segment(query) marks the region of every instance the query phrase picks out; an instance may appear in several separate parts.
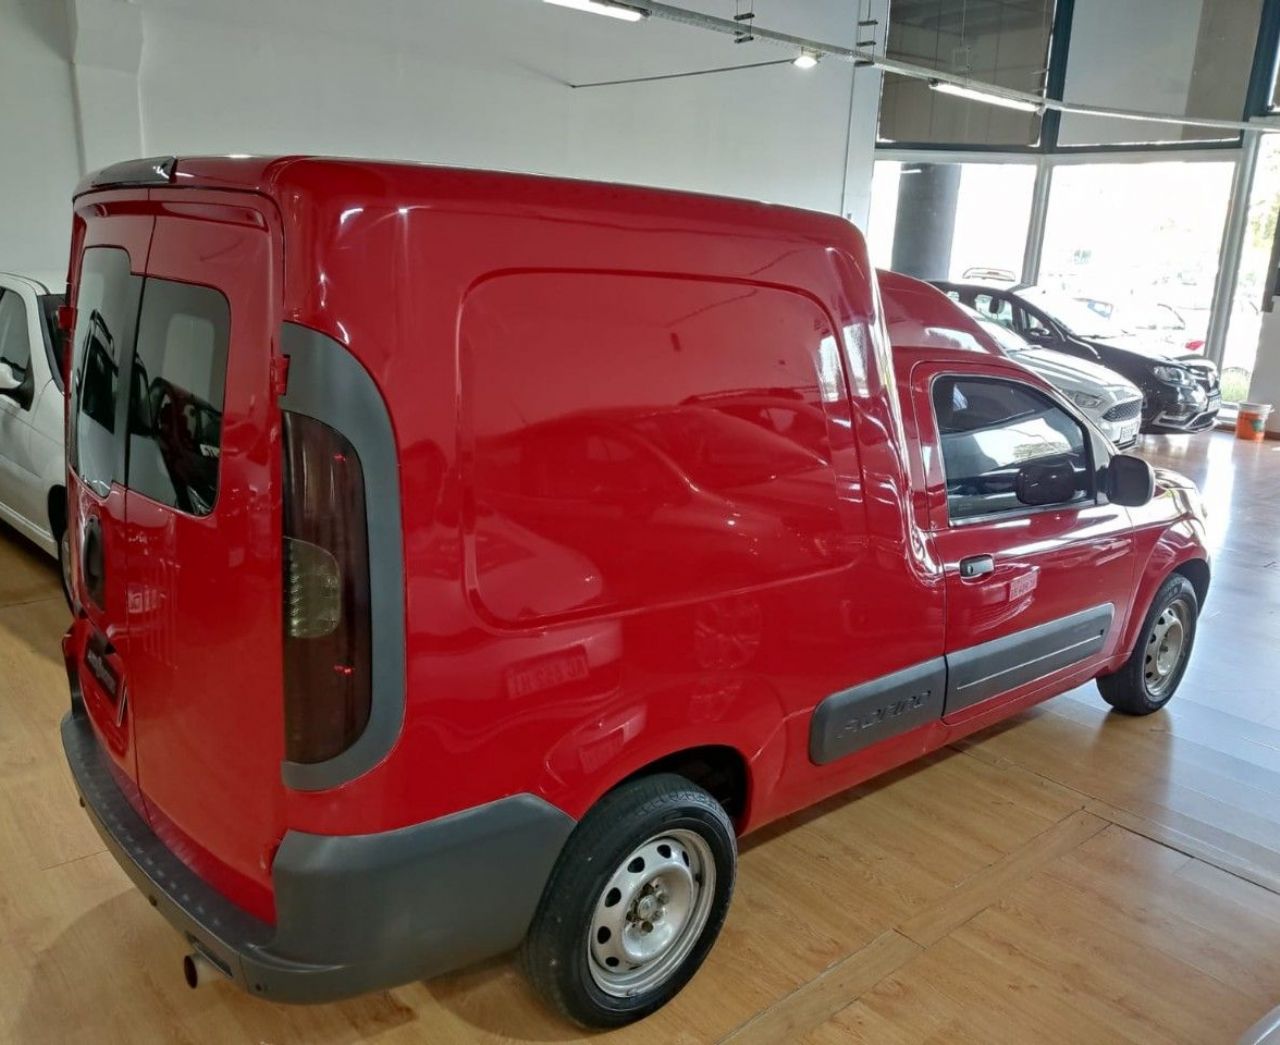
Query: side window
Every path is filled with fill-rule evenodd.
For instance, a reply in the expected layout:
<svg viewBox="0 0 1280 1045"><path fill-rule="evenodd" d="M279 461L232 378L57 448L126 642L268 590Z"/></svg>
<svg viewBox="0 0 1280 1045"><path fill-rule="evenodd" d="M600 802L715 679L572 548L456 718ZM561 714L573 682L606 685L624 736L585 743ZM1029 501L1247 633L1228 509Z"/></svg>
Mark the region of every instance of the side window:
<svg viewBox="0 0 1280 1045"><path fill-rule="evenodd" d="M14 291L0 289L0 361L8 365L18 379L25 378L30 362L30 342L26 311L20 295Z"/></svg>
<svg viewBox="0 0 1280 1045"><path fill-rule="evenodd" d="M128 253L118 247L94 247L84 251L76 301L77 315L72 364L71 435L68 449L69 463L86 484L104 496L113 481L124 482L123 459L115 439L120 378L125 353L131 348L143 278L131 273Z"/></svg>
<svg viewBox="0 0 1280 1045"><path fill-rule="evenodd" d="M974 308L984 316L1010 329L1014 329L1014 321L1013 308L1008 299L985 293L974 294Z"/></svg>
<svg viewBox="0 0 1280 1045"><path fill-rule="evenodd" d="M211 513L217 495L224 391L230 320L227 298L212 288L149 277L144 290L130 384L128 472L129 488L158 502L197 516Z"/></svg>
<svg viewBox="0 0 1280 1045"><path fill-rule="evenodd" d="M1031 464L1066 466L1075 474L1074 492L1060 503L1066 504L1088 500L1093 495L1087 437L1079 423L1040 391L1014 381L942 375L933 383L933 399L945 470L949 515L952 522L991 514L1026 509L1016 494L1019 471Z"/></svg>

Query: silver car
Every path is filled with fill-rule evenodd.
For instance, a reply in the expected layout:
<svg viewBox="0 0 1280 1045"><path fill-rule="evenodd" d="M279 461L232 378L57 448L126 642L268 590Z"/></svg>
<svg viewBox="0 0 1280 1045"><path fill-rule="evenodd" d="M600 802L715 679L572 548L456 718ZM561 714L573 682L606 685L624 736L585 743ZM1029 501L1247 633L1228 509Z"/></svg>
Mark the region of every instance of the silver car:
<svg viewBox="0 0 1280 1045"><path fill-rule="evenodd" d="M1008 357L1036 373L1060 391L1070 400L1119 448L1128 447L1137 441L1142 418L1143 395L1138 387L1120 375L1104 366L1049 349L1036 347L1002 324L961 303L956 304L982 328Z"/></svg>

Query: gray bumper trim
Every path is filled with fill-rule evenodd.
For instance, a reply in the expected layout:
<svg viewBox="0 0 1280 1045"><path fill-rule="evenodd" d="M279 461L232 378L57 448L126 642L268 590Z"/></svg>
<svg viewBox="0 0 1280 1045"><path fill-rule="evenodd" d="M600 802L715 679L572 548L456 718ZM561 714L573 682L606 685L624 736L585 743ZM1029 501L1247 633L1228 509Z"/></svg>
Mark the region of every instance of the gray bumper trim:
<svg viewBox="0 0 1280 1045"><path fill-rule="evenodd" d="M575 823L568 815L531 794L516 795L418 825L379 834L334 837L288 832L273 867L278 918L275 928L239 909L185 866L153 833L118 788L82 707L75 700L61 727L63 744L76 787L94 825L123 870L188 941L244 989L278 1001L320 1003L439 974L514 948L524 936L554 862Z"/></svg>

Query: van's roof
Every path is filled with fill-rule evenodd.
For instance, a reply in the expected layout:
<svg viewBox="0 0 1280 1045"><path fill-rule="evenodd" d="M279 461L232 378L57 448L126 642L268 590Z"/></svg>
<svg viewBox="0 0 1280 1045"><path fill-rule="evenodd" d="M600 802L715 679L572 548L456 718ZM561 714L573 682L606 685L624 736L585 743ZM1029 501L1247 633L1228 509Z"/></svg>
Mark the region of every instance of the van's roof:
<svg viewBox="0 0 1280 1045"><path fill-rule="evenodd" d="M512 206L566 205L583 209L654 211L668 215L683 211L703 221L725 221L832 243L849 235L854 227L837 215L723 196L529 174L448 167L420 163L302 155L279 156L215 156L161 157L128 161L90 173L78 184L75 195L107 190L176 187L252 191L274 198L301 190L316 197L330 189L350 199L353 191L373 201L410 205L446 197L461 200L500 199Z"/></svg>

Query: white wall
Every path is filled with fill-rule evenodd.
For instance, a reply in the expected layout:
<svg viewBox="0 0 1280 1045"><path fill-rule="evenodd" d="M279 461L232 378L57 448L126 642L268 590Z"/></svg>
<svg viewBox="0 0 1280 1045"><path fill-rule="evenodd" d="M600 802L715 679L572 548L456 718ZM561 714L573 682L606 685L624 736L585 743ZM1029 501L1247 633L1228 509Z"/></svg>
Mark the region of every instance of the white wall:
<svg viewBox="0 0 1280 1045"><path fill-rule="evenodd" d="M70 218L66 200L80 173L70 71L68 29L63 6L55 0L0 0L0 269L39 273L65 270Z"/></svg>
<svg viewBox="0 0 1280 1045"><path fill-rule="evenodd" d="M648 184L748 197L830 211L866 212L878 84L860 85L853 111L865 148L849 141L853 68L830 59L808 73L787 65L651 84L574 90L565 83L641 76L792 57L789 52L762 41L738 47L727 37L655 19L630 24L520 0L0 0L0 86L8 97L19 87L10 51L59 89L57 105L50 85L30 94L32 115L5 136L6 143L40 132L40 142L69 159L50 170L38 148L26 156L0 152L0 222L24 222L20 252L0 243L0 266L61 265L66 243L66 202L77 175L72 82L80 91L80 150L89 168L132 155L307 152L406 159ZM841 43L854 41L856 12L847 0L756 0L760 23ZM27 29L35 10L57 13L64 2L71 13L72 46L62 55ZM682 0L685 6L721 16L733 14L733 0ZM104 55L95 44L109 34L118 40ZM136 121L124 110L136 98Z"/></svg>

